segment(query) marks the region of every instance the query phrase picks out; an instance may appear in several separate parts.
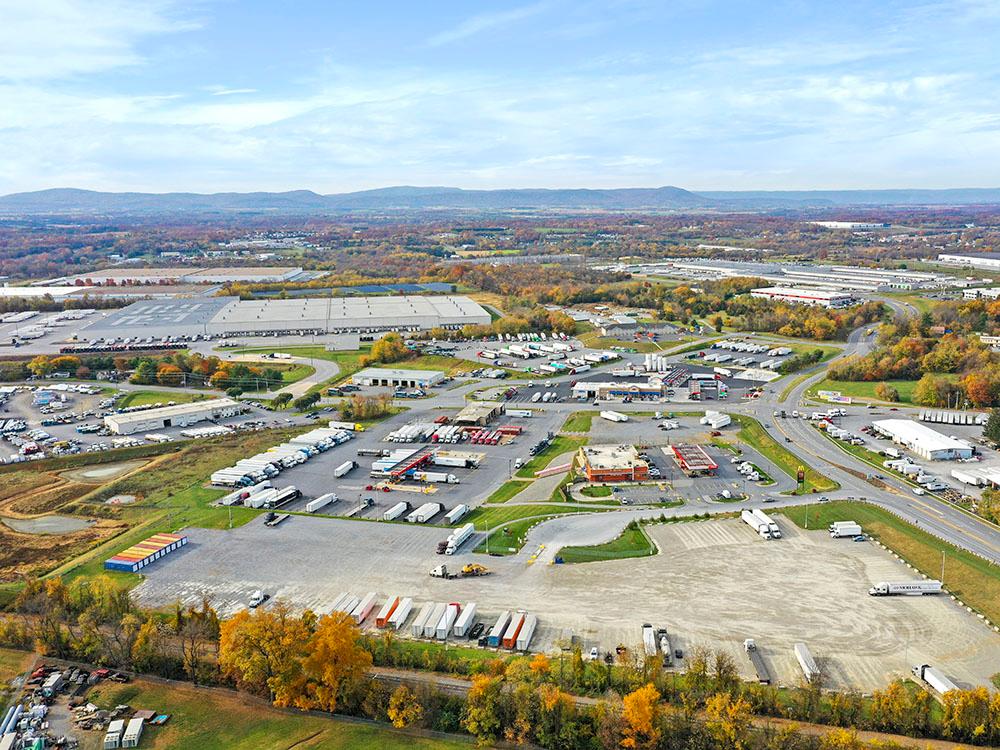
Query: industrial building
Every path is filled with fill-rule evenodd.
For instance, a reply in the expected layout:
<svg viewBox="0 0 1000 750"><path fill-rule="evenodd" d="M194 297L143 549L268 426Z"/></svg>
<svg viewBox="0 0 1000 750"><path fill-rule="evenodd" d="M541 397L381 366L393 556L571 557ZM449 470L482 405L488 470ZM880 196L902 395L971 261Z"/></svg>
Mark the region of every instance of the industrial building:
<svg viewBox="0 0 1000 750"><path fill-rule="evenodd" d="M665 448L663 452L671 456L682 471L689 476L713 475L718 468L718 464L713 460L701 446L693 444L676 444L669 446L669 454Z"/></svg>
<svg viewBox="0 0 1000 750"><path fill-rule="evenodd" d="M665 392L665 386L662 380L658 378L652 378L646 383L607 382L589 381L578 381L572 387L572 397L578 399L621 399L629 398L633 400L661 400Z"/></svg>
<svg viewBox="0 0 1000 750"><path fill-rule="evenodd" d="M400 388L428 388L444 380L444 375L441 371L376 368L367 368L353 375L352 381L355 385L368 386L384 386Z"/></svg>
<svg viewBox="0 0 1000 750"><path fill-rule="evenodd" d="M441 295L437 296L372 296L244 300L231 297L202 297L195 299L168 299L140 302L104 315L80 332L85 338L136 336L215 336L301 335L352 332L363 333L425 330L437 327L457 329L466 325L489 324L492 318L485 309L466 296Z"/></svg>
<svg viewBox="0 0 1000 750"><path fill-rule="evenodd" d="M649 464L640 458L639 452L633 445L595 445L581 447L578 454L578 461L581 470L590 482L644 481L649 478Z"/></svg>
<svg viewBox="0 0 1000 750"><path fill-rule="evenodd" d="M458 425L465 425L484 426L497 419L506 412L506 406L502 403L490 402L473 402L468 404L458 413L453 421Z"/></svg>
<svg viewBox="0 0 1000 750"><path fill-rule="evenodd" d="M858 301L852 293L817 289L802 289L786 287L765 287L751 290L751 297L768 299L793 303L834 308L849 307Z"/></svg>
<svg viewBox="0 0 1000 750"><path fill-rule="evenodd" d="M938 262L968 266L976 268L989 269L993 270L1000 269L1000 253L987 253L963 254L953 254L941 253L937 255Z"/></svg>
<svg viewBox="0 0 1000 750"><path fill-rule="evenodd" d="M963 290L963 298L968 300L981 299L996 299L1000 298L1000 287L974 287Z"/></svg>
<svg viewBox="0 0 1000 750"><path fill-rule="evenodd" d="M197 267L193 268L116 268L84 273L52 280L45 283L53 285L78 286L84 285L92 286L162 284L206 284L243 283L268 283L292 280L303 272L302 267L244 267L212 268Z"/></svg>
<svg viewBox="0 0 1000 750"><path fill-rule="evenodd" d="M970 458L973 454L973 448L967 443L942 434L920 423L906 419L887 419L873 422L873 427L879 433L927 460L949 460Z"/></svg>
<svg viewBox="0 0 1000 750"><path fill-rule="evenodd" d="M104 417L104 424L112 433L126 435L174 427L185 427L203 421L229 418L239 414L245 409L242 405L228 398L221 398L125 413L113 414Z"/></svg>

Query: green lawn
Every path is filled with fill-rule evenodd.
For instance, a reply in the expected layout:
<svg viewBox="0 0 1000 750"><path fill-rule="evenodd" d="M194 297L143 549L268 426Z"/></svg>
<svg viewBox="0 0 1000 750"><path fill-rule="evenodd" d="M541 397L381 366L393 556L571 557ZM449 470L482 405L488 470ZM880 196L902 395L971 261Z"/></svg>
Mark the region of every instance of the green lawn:
<svg viewBox="0 0 1000 750"><path fill-rule="evenodd" d="M531 482L514 479L507 482L502 485L487 498L486 503L505 503L530 486Z"/></svg>
<svg viewBox="0 0 1000 750"><path fill-rule="evenodd" d="M534 504L515 504L497 505L490 507L480 507L470 512L464 521L474 523L477 530L483 531L526 518L545 515L591 512L582 508L574 508L561 504L532 503Z"/></svg>
<svg viewBox="0 0 1000 750"><path fill-rule="evenodd" d="M994 622L1000 622L1000 568L979 557L957 548L873 505L846 501L834 501L827 503L783 508L781 512L799 526L811 529L826 529L833 521L852 520L860 524L865 533L879 540L924 574L935 579L941 576L942 551L945 556L944 586L950 591ZM932 507L936 501L925 501Z"/></svg>
<svg viewBox="0 0 1000 750"><path fill-rule="evenodd" d="M168 391L142 390L128 392L116 403L115 408L120 408L146 406L157 404L166 405L170 402L179 403L186 403L213 398L218 398L219 394L211 393L193 393L185 391Z"/></svg>
<svg viewBox="0 0 1000 750"><path fill-rule="evenodd" d="M599 412L591 410L576 411L568 417L560 430L566 432L585 433L590 431L594 417L598 416Z"/></svg>
<svg viewBox="0 0 1000 750"><path fill-rule="evenodd" d="M162 727L148 727L143 734L141 746L153 750L183 747L201 750L260 750L264 748L295 748L299 750L352 750L356 748L379 748L385 750L449 750L469 747L468 741L460 737L451 740L419 738L396 732L389 728L276 710L256 702L244 701L235 693L219 689L210 690L184 686L162 685L142 680L137 680L126 685L104 683L92 689L87 698L104 709L125 703L137 708L147 708L172 715L169 723Z"/></svg>
<svg viewBox="0 0 1000 750"><path fill-rule="evenodd" d="M804 491L830 492L837 489L839 484L821 474L770 436L756 419L743 415L733 414L732 418L741 425L738 438L755 449L775 464L793 479L797 477L798 468L803 467L805 474Z"/></svg>
<svg viewBox="0 0 1000 750"><path fill-rule="evenodd" d="M670 346L672 342L667 342L663 345L656 342L645 340L639 341L600 336L599 331L590 331L579 336L579 341L589 348L598 349L612 349L616 347L630 349L640 353L652 353L661 351Z"/></svg>
<svg viewBox="0 0 1000 750"><path fill-rule="evenodd" d="M841 381L825 378L808 390L809 395L818 398L815 394L820 390L840 391L842 395L864 400L881 401L875 394L875 390L880 382ZM896 388L899 395L899 402L906 404L911 403L912 394L917 381L913 380L891 380L884 382Z"/></svg>
<svg viewBox="0 0 1000 750"><path fill-rule="evenodd" d="M651 556L658 552L641 525L630 526L615 539L609 542L597 545L564 547L558 553L565 563L577 563Z"/></svg>
<svg viewBox="0 0 1000 750"><path fill-rule="evenodd" d="M545 516L537 519L524 519L512 522L492 533L487 540L481 543L475 548L473 552L506 555L516 554L524 544L527 531L538 523L557 516Z"/></svg>
<svg viewBox="0 0 1000 750"><path fill-rule="evenodd" d="M605 485L588 485L583 487L580 491L584 496L594 498L600 498L612 496L612 487Z"/></svg>
<svg viewBox="0 0 1000 750"><path fill-rule="evenodd" d="M573 436L557 435L546 448L534 456L517 471L516 476L524 478L534 478L535 472L546 468L556 457L566 453L575 452L583 445L587 443L588 438L584 436Z"/></svg>

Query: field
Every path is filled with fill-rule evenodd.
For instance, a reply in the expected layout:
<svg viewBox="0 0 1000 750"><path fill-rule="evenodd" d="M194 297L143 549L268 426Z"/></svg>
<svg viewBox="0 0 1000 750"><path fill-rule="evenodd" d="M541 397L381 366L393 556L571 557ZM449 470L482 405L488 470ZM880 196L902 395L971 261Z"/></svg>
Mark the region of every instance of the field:
<svg viewBox="0 0 1000 750"><path fill-rule="evenodd" d="M582 488L580 491L585 497L598 498L609 497L612 493L612 488L605 485L589 485Z"/></svg>
<svg viewBox="0 0 1000 750"><path fill-rule="evenodd" d="M204 689L175 685L168 686L137 679L129 685L104 684L90 692L89 698L99 706L110 707L121 703L171 714L170 722L164 727L149 727L143 735L142 747L163 750L167 748L186 747L202 750L256 750L264 748L295 748L299 750L345 750L364 747L376 747L388 750L444 750L470 747L461 737L454 740L420 738L393 731L386 727L277 710L257 701L221 689ZM96 748L98 733L91 733Z"/></svg>
<svg viewBox="0 0 1000 750"><path fill-rule="evenodd" d="M538 503L536 504L504 505L478 508L469 513L464 521L474 523L477 530L488 530L522 519L545 515L559 514L588 511L578 508L568 508L564 505Z"/></svg>
<svg viewBox="0 0 1000 750"><path fill-rule="evenodd" d="M581 334L578 338L586 347L594 349L605 349L622 348L631 349L640 353L652 353L659 352L679 342L666 342L662 344L651 341L639 341L601 336L597 330Z"/></svg>
<svg viewBox="0 0 1000 750"><path fill-rule="evenodd" d="M504 503L508 501L530 486L531 482L514 479L507 482L502 485L487 498L486 502L491 504Z"/></svg>
<svg viewBox="0 0 1000 750"><path fill-rule="evenodd" d="M1000 568L976 556L959 549L874 506L842 501L821 504L786 508L782 512L799 526L814 529L825 528L835 520L853 520L859 523L867 534L878 539L927 576L937 579L941 574L942 552L945 556L944 585L954 594L995 622L1000 622Z"/></svg>
<svg viewBox="0 0 1000 750"><path fill-rule="evenodd" d="M516 473L517 477L532 479L536 472L545 468L558 456L568 453L574 453L589 440L586 437L557 435L546 448L527 461Z"/></svg>
<svg viewBox="0 0 1000 750"><path fill-rule="evenodd" d="M882 401L874 394L879 382L869 382L839 381L827 379L823 379L810 389L809 395L813 395L820 390L840 391L843 395L858 399L877 401ZM917 381L911 380L891 380L885 382L895 388L899 395L899 403L912 403L912 394Z"/></svg>
<svg viewBox="0 0 1000 750"><path fill-rule="evenodd" d="M290 429L240 435L181 446L175 445L143 465L143 470L122 476L112 471L105 482L76 483L54 472L72 466L78 476L81 466L108 465L115 452L84 454L12 468L3 473L3 484L21 510L39 510L43 507L28 504L38 502L64 513L99 520L81 531L49 536L17 533L0 526L0 581L12 581L21 574L42 574L51 571L72 576L102 574L103 559L153 534L189 526L219 528L246 523L259 512L244 508L224 509L209 506L224 491L202 487L206 476L242 456L265 449L306 428ZM108 506L103 501L116 494L135 495L137 503L126 506ZM65 502L55 509L47 505L53 493L52 486L65 495ZM137 575L119 573L114 576L129 586L141 580ZM34 493L18 491L33 488Z"/></svg>
<svg viewBox="0 0 1000 750"><path fill-rule="evenodd" d="M797 456L785 448L771 437L757 420L747 416L732 414L733 419L742 426L738 434L739 439L752 447L774 463L792 478L796 478L799 467L804 468L805 476L803 490L808 491L830 492L838 488L838 484L818 472Z"/></svg>
<svg viewBox="0 0 1000 750"><path fill-rule="evenodd" d="M476 547L474 551L478 553L486 553L504 555L516 554L523 546L527 532L536 524L555 516L544 516L540 518L527 518L512 522L495 531L485 540Z"/></svg>
<svg viewBox="0 0 1000 750"><path fill-rule="evenodd" d="M625 529L620 536L609 542L597 545L564 547L558 553L565 563L579 563L649 556L655 554L657 550L647 535L642 526L636 525Z"/></svg>
<svg viewBox="0 0 1000 750"><path fill-rule="evenodd" d="M562 432L581 433L586 433L590 431L594 417L598 416L599 412L591 410L574 411L566 420L561 429Z"/></svg>

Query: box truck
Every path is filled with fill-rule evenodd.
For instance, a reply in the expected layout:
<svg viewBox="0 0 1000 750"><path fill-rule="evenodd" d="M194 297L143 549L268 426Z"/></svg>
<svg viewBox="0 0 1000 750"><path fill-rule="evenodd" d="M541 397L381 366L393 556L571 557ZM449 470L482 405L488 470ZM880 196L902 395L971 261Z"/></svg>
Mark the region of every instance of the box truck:
<svg viewBox="0 0 1000 750"><path fill-rule="evenodd" d="M830 536L834 538L851 538L862 534L862 528L859 524L851 522L838 522L829 528Z"/></svg>

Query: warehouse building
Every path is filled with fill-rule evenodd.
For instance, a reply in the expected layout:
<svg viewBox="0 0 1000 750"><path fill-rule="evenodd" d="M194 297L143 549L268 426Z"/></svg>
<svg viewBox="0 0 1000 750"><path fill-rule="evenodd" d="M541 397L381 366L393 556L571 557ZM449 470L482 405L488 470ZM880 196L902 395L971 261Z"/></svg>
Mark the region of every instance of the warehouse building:
<svg viewBox="0 0 1000 750"><path fill-rule="evenodd" d="M444 374L438 371L378 368L367 368L353 375L352 381L355 385L368 386L384 386L400 388L426 388L437 384L444 380Z"/></svg>
<svg viewBox="0 0 1000 750"><path fill-rule="evenodd" d="M593 381L577 381L572 387L572 397L578 399L623 400L627 398L634 401L638 400L657 401L663 399L665 392L665 386L662 380L658 378L650 378L647 383L607 382Z"/></svg>
<svg viewBox="0 0 1000 750"><path fill-rule="evenodd" d="M1000 287L974 287L963 290L963 298L967 300L982 299L996 299L1000 298Z"/></svg>
<svg viewBox="0 0 1000 750"><path fill-rule="evenodd" d="M937 256L938 262L968 266L975 268L989 269L993 270L1000 269L1000 253L988 253L962 254L950 254L942 253Z"/></svg>
<svg viewBox="0 0 1000 750"><path fill-rule="evenodd" d="M581 447L578 453L577 460L581 470L590 482L644 481L649 479L649 464L641 458L639 452L633 445L595 445Z"/></svg>
<svg viewBox="0 0 1000 750"><path fill-rule="evenodd" d="M927 460L950 460L972 458L973 448L967 443L942 434L920 423L905 419L891 419L874 421L873 426L877 432Z"/></svg>
<svg viewBox="0 0 1000 750"><path fill-rule="evenodd" d="M831 308L839 308L851 306L857 302L853 294L846 292L825 290L801 289L785 287L768 287L751 290L751 296L754 297Z"/></svg>
<svg viewBox="0 0 1000 750"><path fill-rule="evenodd" d="M88 285L106 286L113 285L176 284L270 283L288 281L303 273L302 267L277 267L175 268L117 268L85 273L53 280L47 283L73 286Z"/></svg>
<svg viewBox="0 0 1000 750"><path fill-rule="evenodd" d="M385 331L418 331L438 327L458 329L466 325L487 325L492 321L489 313L468 297L451 295L409 296L370 296L245 300L229 297L203 297L195 299L168 299L137 302L120 310L105 314L81 332L88 338L135 336L247 336L302 335L336 333L375 333Z"/></svg>
<svg viewBox="0 0 1000 750"><path fill-rule="evenodd" d="M717 464L700 445L690 444L677 444L669 446L669 454L666 448L663 452L672 457L680 469L688 476L694 476L713 475L718 468Z"/></svg>
<svg viewBox="0 0 1000 750"><path fill-rule="evenodd" d="M244 406L228 398L221 398L184 404L178 404L164 407L110 415L104 417L105 426L114 434L125 435L153 431L173 427L185 427L203 421L209 420L213 421L233 417L243 412Z"/></svg>
<svg viewBox="0 0 1000 750"><path fill-rule="evenodd" d="M484 426L497 419L506 412L506 406L502 403L490 402L473 402L466 405L455 417L454 423L458 425L477 426Z"/></svg>

